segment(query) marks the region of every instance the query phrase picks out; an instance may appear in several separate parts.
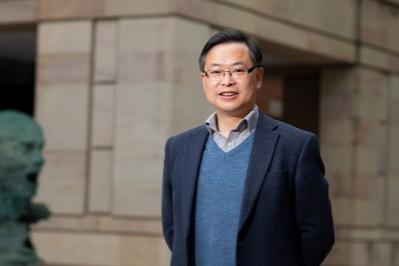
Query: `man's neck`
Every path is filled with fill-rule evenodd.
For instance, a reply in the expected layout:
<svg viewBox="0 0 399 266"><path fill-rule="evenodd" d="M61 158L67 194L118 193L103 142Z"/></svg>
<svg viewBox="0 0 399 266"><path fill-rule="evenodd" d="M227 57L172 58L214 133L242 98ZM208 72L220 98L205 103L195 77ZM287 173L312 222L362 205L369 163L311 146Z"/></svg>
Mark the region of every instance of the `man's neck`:
<svg viewBox="0 0 399 266"><path fill-rule="evenodd" d="M217 126L220 133L222 135L225 137L229 136L230 131L236 128L242 120L253 108L253 105L248 111L238 114L235 115L223 112L217 112Z"/></svg>

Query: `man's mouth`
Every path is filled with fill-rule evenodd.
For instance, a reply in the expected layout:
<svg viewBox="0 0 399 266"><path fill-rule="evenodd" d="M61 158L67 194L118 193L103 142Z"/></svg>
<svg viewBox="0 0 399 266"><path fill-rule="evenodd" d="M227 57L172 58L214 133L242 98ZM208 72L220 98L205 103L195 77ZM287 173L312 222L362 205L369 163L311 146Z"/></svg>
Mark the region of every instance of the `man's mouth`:
<svg viewBox="0 0 399 266"><path fill-rule="evenodd" d="M238 92L222 92L218 94L221 96L223 96L228 97L238 95Z"/></svg>

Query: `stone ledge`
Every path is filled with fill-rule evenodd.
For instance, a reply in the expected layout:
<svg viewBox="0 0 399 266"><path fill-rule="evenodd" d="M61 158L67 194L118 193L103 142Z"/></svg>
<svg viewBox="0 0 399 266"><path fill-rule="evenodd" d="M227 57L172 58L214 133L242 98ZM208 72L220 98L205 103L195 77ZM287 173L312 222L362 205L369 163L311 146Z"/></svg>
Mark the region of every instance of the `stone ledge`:
<svg viewBox="0 0 399 266"><path fill-rule="evenodd" d="M391 53L365 45L360 47L360 63L366 66L389 72L399 73L399 55Z"/></svg>
<svg viewBox="0 0 399 266"><path fill-rule="evenodd" d="M37 0L21 0L17 1L13 0L4 0L0 2L0 24L23 23L35 22L37 19Z"/></svg>
<svg viewBox="0 0 399 266"><path fill-rule="evenodd" d="M327 57L333 62L355 63L355 45L354 41L344 40L340 37L336 38L327 34L322 34L309 30L309 26L294 26L283 22L279 19L271 18L242 9L212 1L174 0L162 1L162 3L152 0L153 1L101 0L89 0L85 1L73 0L41 0L39 3L39 11L38 20L41 21L65 19L100 18L108 18L128 16L168 16L175 14L189 19L206 23L222 28L233 26L239 29L262 39L305 52L309 52L316 57Z"/></svg>
<svg viewBox="0 0 399 266"><path fill-rule="evenodd" d="M33 232L32 239L39 253L46 263L60 265L89 265L94 266L105 265L109 266L132 265L148 266L153 265L166 265L166 254L164 242L161 237L152 237L133 235L127 235L87 233L57 232Z"/></svg>
<svg viewBox="0 0 399 266"><path fill-rule="evenodd" d="M397 242L399 239L399 227L379 226L363 226L359 227L353 226L335 225L335 233L337 240L365 241L380 241Z"/></svg>
<svg viewBox="0 0 399 266"><path fill-rule="evenodd" d="M47 221L41 222L33 227L33 231L41 232L44 231L59 231L82 232L92 232L108 234L110 233L115 234L128 234L145 235L162 236L161 222L159 218L126 217L114 217L107 215L93 215L71 216L60 216L54 215Z"/></svg>

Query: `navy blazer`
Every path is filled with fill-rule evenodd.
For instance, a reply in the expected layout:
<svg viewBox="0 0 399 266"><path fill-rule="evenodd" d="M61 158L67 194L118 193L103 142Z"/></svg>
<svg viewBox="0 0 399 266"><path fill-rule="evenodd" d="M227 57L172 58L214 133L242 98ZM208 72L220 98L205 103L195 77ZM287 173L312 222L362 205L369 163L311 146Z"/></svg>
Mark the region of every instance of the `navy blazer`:
<svg viewBox="0 0 399 266"><path fill-rule="evenodd" d="M324 168L320 155L318 141L314 134L301 130L282 122L273 119L260 113L255 133L245 184L239 223L236 256L238 266L319 266L334 244L334 233L331 207L328 195L328 184L324 176ZM172 253L171 266L194 266L194 227L196 187L202 153L209 133L205 126L200 126L168 139L166 144L163 176L162 219L164 237Z"/></svg>

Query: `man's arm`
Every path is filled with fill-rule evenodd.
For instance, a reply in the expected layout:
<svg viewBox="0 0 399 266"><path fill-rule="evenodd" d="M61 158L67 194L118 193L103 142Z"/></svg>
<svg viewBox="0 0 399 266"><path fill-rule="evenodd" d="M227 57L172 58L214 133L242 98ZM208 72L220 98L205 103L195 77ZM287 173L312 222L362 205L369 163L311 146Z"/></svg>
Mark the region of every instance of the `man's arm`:
<svg viewBox="0 0 399 266"><path fill-rule="evenodd" d="M170 169L172 169L171 163L169 143L169 139L165 146L165 152L164 163L163 174L162 197L162 220L163 232L165 240L170 250L172 250L173 242L173 205L172 196L171 177L171 173Z"/></svg>
<svg viewBox="0 0 399 266"><path fill-rule="evenodd" d="M324 176L324 167L320 156L319 145L317 139L313 134L309 134L306 139L298 158L295 176L295 213L300 233L302 252L306 266L319 266L331 249L334 243L334 232L330 201L328 195L328 184Z"/></svg>

